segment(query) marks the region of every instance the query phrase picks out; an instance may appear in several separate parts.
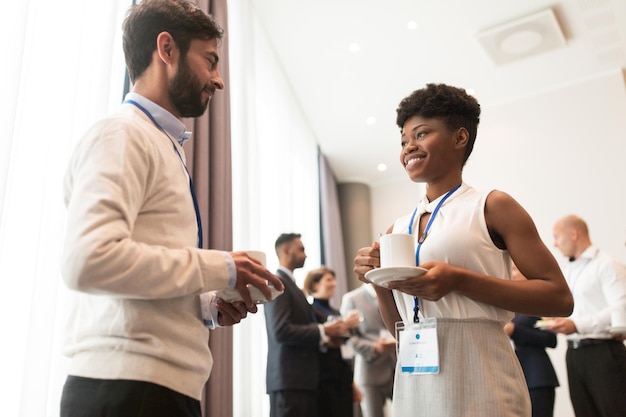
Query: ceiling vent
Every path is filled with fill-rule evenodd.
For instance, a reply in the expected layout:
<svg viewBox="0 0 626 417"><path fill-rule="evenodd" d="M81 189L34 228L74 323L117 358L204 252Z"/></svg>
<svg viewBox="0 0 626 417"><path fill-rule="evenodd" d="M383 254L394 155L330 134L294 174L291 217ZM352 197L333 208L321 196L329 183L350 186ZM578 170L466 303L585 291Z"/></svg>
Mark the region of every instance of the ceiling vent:
<svg viewBox="0 0 626 417"><path fill-rule="evenodd" d="M486 30L476 35L478 40L496 65L506 64L521 59L566 46L565 38L552 9L547 9Z"/></svg>

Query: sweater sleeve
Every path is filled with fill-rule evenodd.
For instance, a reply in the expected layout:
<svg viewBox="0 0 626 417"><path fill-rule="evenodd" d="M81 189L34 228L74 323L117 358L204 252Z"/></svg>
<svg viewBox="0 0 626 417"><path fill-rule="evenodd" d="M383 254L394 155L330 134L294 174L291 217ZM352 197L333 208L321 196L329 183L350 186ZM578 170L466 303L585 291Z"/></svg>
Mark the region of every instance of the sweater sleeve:
<svg viewBox="0 0 626 417"><path fill-rule="evenodd" d="M92 128L77 147L66 174L65 197L67 208L67 221L62 264L62 273L65 283L72 289L93 294L109 294L124 298L170 298L227 288L229 281L228 255L224 252L198 249L196 220L188 184L182 164L165 135L146 121L130 116L118 116L101 122Z"/></svg>

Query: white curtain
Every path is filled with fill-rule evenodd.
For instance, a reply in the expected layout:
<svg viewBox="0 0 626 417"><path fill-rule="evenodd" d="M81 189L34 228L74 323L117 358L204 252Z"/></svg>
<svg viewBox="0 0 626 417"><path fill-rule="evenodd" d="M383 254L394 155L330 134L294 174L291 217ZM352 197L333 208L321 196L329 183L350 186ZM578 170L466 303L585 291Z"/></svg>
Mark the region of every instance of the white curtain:
<svg viewBox="0 0 626 417"><path fill-rule="evenodd" d="M58 416L60 393L66 371L61 349L65 288L59 275L59 261L65 212L62 195L62 177L73 146L87 127L121 101L124 67L121 49L121 20L130 0L88 2L83 0L21 0L6 2L0 15L0 30L5 58L2 65L0 103L0 125L3 133L0 139L0 279L4 297L0 305L0 317L3 334L0 361L0 391L2 395L2 416Z"/></svg>
<svg viewBox="0 0 626 417"><path fill-rule="evenodd" d="M284 73L256 18L250 0L233 0L228 2L229 28L230 72L232 136L233 172L233 217L234 249L258 249L266 251L269 269L274 271L278 265L274 249L274 243L279 234L285 232L301 233L308 257L304 268L296 271L296 279L301 286L306 271L320 266L320 228L317 147L315 138ZM235 326L233 335L234 355L234 417L257 417L269 415L269 400L266 394L265 373L267 345L264 317L262 310Z"/></svg>

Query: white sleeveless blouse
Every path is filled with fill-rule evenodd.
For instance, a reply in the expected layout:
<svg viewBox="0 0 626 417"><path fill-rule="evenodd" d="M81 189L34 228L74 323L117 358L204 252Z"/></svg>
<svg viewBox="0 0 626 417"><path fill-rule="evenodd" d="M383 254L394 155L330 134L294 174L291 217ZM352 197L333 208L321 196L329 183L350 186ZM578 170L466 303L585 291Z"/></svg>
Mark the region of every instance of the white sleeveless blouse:
<svg viewBox="0 0 626 417"><path fill-rule="evenodd" d="M504 279L510 280L511 261L508 251L497 248L492 241L487 229L484 212L486 198L490 192L480 192L464 183L449 197L440 208L430 228L428 235L420 250L419 264L429 261L440 261L476 272ZM469 298L453 292L435 302L419 299L420 315L428 317L464 319L471 318L484 318L505 323L513 319L513 313ZM413 319L414 297L398 291L393 291L394 298L403 322L411 323ZM412 213L395 220L393 233L408 233ZM412 228L416 248L419 231L419 212L415 217ZM424 195L422 202L427 203L428 211L432 212L443 196L430 203Z"/></svg>

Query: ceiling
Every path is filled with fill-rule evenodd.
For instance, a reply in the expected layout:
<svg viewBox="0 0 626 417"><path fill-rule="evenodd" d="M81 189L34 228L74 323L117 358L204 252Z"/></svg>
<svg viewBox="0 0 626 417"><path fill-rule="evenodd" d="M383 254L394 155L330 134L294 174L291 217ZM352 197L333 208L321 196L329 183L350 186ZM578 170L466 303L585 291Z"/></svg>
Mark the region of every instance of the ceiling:
<svg viewBox="0 0 626 417"><path fill-rule="evenodd" d="M473 90L483 110L475 154L490 155L507 150L502 141L514 137L538 145L547 141L563 140L582 135L576 114L607 124L609 134L626 134L626 106L624 76L626 65L626 0L315 0L251 0L317 139L339 182L362 182L373 185L406 178L399 162L399 130L395 123L395 110L401 99L427 83L441 82ZM507 40L509 47L530 49L508 59L506 63L496 64L479 39L479 35L498 31L498 26L542 12L553 15L563 37L562 46L533 55L532 47L549 38L540 26L528 28ZM349 46L356 41L360 46L358 53L349 52ZM389 167L383 173L376 169L381 162ZM416 30L407 29L408 21L416 22ZM375 124L367 124L367 118L375 118ZM495 45L505 44L501 38Z"/></svg>

